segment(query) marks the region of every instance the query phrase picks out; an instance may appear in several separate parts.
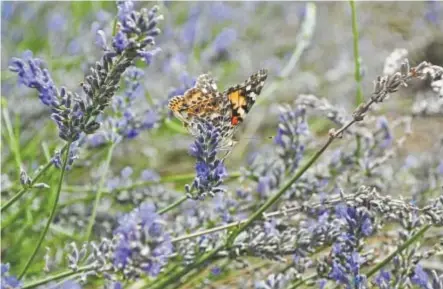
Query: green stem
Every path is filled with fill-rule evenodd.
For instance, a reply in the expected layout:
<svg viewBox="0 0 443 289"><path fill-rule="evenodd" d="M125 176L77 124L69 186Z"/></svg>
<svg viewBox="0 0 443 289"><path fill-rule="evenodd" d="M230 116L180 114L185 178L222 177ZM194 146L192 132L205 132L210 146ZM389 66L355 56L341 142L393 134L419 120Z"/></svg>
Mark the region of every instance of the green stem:
<svg viewBox="0 0 443 289"><path fill-rule="evenodd" d="M356 106L360 105L359 104L364 102L361 85L361 75L359 48L359 37L357 19L357 15L356 11L355 2L354 0L350 0L352 23L353 44L354 60L355 68L354 73L354 77L357 85L356 100Z"/></svg>
<svg viewBox="0 0 443 289"><path fill-rule="evenodd" d="M49 282L59 280L68 277L76 275L80 275L84 272L88 271L92 269L92 266L88 265L88 266L81 267L76 270L77 271L72 271L72 270L64 272L51 276L48 277L44 279L39 280L26 284L21 288L23 289L30 289L45 284Z"/></svg>
<svg viewBox="0 0 443 289"><path fill-rule="evenodd" d="M12 151L13 152L18 170L18 178L20 178L20 168L22 167L22 163L20 151L20 147L18 139L16 138L12 128L12 126L7 108L3 104L4 108L2 110L6 128L10 140L9 144Z"/></svg>
<svg viewBox="0 0 443 289"><path fill-rule="evenodd" d="M40 178L52 165L52 161L49 161L37 174L31 181L31 185L30 186L26 188L21 189L20 191L9 200L1 207L0 212L2 213L26 193L29 189L29 187L31 187L37 182ZM61 153L62 153L66 150L68 146L66 145L61 149Z"/></svg>
<svg viewBox="0 0 443 289"><path fill-rule="evenodd" d="M366 274L366 275L368 279L377 272L385 266L397 255L408 247L415 242L421 237L422 237L427 230L432 226L430 225L426 225L422 228L414 235L400 246L393 252L387 256L384 260L379 263Z"/></svg>
<svg viewBox="0 0 443 289"><path fill-rule="evenodd" d="M161 215L173 209L181 204L189 198L186 196L183 197L179 199L174 203L173 203L165 208L158 211L159 214Z"/></svg>
<svg viewBox="0 0 443 289"><path fill-rule="evenodd" d="M222 245L216 248L210 252L204 255L198 260L194 263L179 270L171 274L169 274L165 273L166 278L165 278L161 280L155 281L152 287L148 286L147 288L156 289L162 288L166 288L166 286L177 280L192 270L197 268L201 266L215 256L218 252L224 248L224 246Z"/></svg>
<svg viewBox="0 0 443 289"><path fill-rule="evenodd" d="M195 172L191 174L186 174L166 176L162 177L159 181L149 181L137 182L127 186L123 186L112 190L103 190L103 193L108 194L118 193L118 192L131 190L143 187L150 185L161 183L172 183L192 180L195 176ZM86 186L65 186L64 191L72 193L88 193L95 192L96 189ZM241 172L234 172L229 175L227 179L233 179L237 178L241 176ZM88 200L90 199L85 199Z"/></svg>
<svg viewBox="0 0 443 289"><path fill-rule="evenodd" d="M305 278L303 278L299 280L290 287L288 288L293 289L294 289L305 283L307 281L312 280L310 279L315 279L317 276L317 274L313 274L309 276L308 276Z"/></svg>
<svg viewBox="0 0 443 289"><path fill-rule="evenodd" d="M62 187L67 164L68 162L71 142L68 142L66 151L63 160L63 164L61 170L60 178L56 192L55 199L53 203L49 218L42 232L35 248L33 252L19 276L18 279L22 279L25 274L30 266L38 251L41 246L55 215L56 210Z"/></svg>
<svg viewBox="0 0 443 289"><path fill-rule="evenodd" d="M361 85L361 73L359 49L359 38L357 18L357 13L355 4L354 0L349 1L351 8L351 15L352 27L353 41L354 63L355 67L354 72L354 76L357 87L355 103L357 106L364 102ZM355 153L355 157L359 158L361 149L361 137L358 135L356 135L356 141L357 145Z"/></svg>
<svg viewBox="0 0 443 289"><path fill-rule="evenodd" d="M266 203L261 206L251 217L229 236L227 243L228 247L230 247L237 236L249 226L253 222L262 216L263 213L270 207L293 185L312 165L319 158L332 142L335 138L331 136L322 148L314 154L304 166L296 173L294 177L287 182L282 189L272 197L266 201Z"/></svg>
<svg viewBox="0 0 443 289"><path fill-rule="evenodd" d="M109 148L104 166L103 172L100 181L99 186L97 192L95 196L95 201L94 205L87 229L85 237L85 241L89 241L90 239L97 212L101 197L103 193L103 189L106 179L107 174L109 169L115 145L115 143L111 144Z"/></svg>
<svg viewBox="0 0 443 289"><path fill-rule="evenodd" d="M31 205L34 200L39 196L39 192L36 190L34 193L34 195L26 201L25 205L20 207L16 212L11 215L7 215L9 216L6 218L2 218L1 229L2 230L3 230L13 223L14 223L16 219L22 215L22 213L26 211Z"/></svg>

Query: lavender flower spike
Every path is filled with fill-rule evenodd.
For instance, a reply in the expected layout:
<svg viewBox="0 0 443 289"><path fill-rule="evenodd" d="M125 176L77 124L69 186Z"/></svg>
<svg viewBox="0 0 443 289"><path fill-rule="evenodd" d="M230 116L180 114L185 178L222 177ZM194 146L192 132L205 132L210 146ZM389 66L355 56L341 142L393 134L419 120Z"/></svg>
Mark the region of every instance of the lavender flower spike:
<svg viewBox="0 0 443 289"><path fill-rule="evenodd" d="M192 194L193 190L197 190L196 198L204 199L208 192L212 197L217 193L225 191L220 186L227 175L227 172L222 160L216 158L217 156L219 145L222 139L219 129L209 123L201 121L197 125L197 130L198 134L196 140L190 147L190 154L197 159L196 166L196 176L191 186L187 185L185 188L187 193L190 198L195 198Z"/></svg>

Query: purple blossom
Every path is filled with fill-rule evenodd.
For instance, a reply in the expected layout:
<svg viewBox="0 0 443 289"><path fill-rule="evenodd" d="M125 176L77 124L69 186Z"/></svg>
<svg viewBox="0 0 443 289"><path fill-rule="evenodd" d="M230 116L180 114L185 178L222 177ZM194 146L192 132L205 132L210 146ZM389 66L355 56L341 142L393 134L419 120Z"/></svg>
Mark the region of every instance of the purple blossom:
<svg viewBox="0 0 443 289"><path fill-rule="evenodd" d="M119 20L123 22L128 15L134 10L134 5L132 1L122 0L124 1L117 1L117 7L118 11L117 15L119 19Z"/></svg>
<svg viewBox="0 0 443 289"><path fill-rule="evenodd" d="M389 289L390 287L391 274L389 272L382 269L379 273L374 279L375 284L381 289Z"/></svg>
<svg viewBox="0 0 443 289"><path fill-rule="evenodd" d="M9 275L9 271L10 267L9 264L3 264L3 262L0 266L1 274L1 288L4 289L9 289L20 288L22 287L22 283L14 276Z"/></svg>
<svg viewBox="0 0 443 289"><path fill-rule="evenodd" d="M53 102L58 100L58 92L56 87L53 82L52 78L49 72L46 68L43 68L43 61L37 58L33 58L33 53L29 50L23 53L23 59L16 58L12 58L11 63L9 67L10 70L17 73L19 82L30 88L34 88L38 91L40 99L44 105L51 107Z"/></svg>
<svg viewBox="0 0 443 289"><path fill-rule="evenodd" d="M204 198L209 193L212 197L218 192L225 191L220 186L227 175L227 172L222 160L216 158L218 151L218 147L221 140L220 130L208 122L200 122L197 126L197 130L199 134L189 148L189 154L197 159L195 168L196 170L196 176L191 186L187 185L185 188L191 198L194 190L197 190L197 197Z"/></svg>
<svg viewBox="0 0 443 289"><path fill-rule="evenodd" d="M421 265L417 265L415 268L413 277L411 279L412 283L418 285L420 288L425 289L432 289L432 288L429 283L429 279L428 274L424 271L422 266Z"/></svg>
<svg viewBox="0 0 443 289"><path fill-rule="evenodd" d="M125 50L129 43L128 39L125 33L121 31L119 31L113 39L113 40L112 44L117 53L121 53Z"/></svg>
<svg viewBox="0 0 443 289"><path fill-rule="evenodd" d="M393 136L391 131L389 127L387 119L384 117L380 117L378 120L377 125L382 134L382 142L380 145L381 148L386 148L390 146L392 144L393 140Z"/></svg>
<svg viewBox="0 0 443 289"><path fill-rule="evenodd" d="M119 268L125 270L126 267L130 266L143 272L152 276L158 275L162 267L167 263L169 256L172 252L172 245L169 234L164 230L164 226L160 216L156 213L154 204L144 203L138 208L128 214L123 216L119 221L119 227L113 232L118 238L118 240L114 255L114 265Z"/></svg>
<svg viewBox="0 0 443 289"><path fill-rule="evenodd" d="M193 5L189 10L188 20L183 26L181 34L181 40L186 47L192 47L195 41L196 34L199 16L201 12L201 8L200 5Z"/></svg>
<svg viewBox="0 0 443 289"><path fill-rule="evenodd" d="M306 137L309 135L309 131L306 119L306 109L302 106L297 106L294 111L291 107L287 106L285 107L281 107L281 113L279 117L279 122L277 134L274 141L277 145L279 157L283 160L286 169L293 173L297 168L303 156L305 148L304 142L306 141Z"/></svg>

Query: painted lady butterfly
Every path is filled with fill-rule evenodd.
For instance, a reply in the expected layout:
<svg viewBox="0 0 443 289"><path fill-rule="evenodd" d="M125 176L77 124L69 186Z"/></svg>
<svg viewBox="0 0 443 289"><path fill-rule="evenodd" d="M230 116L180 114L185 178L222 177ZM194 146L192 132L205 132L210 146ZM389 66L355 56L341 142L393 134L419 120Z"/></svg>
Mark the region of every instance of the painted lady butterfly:
<svg viewBox="0 0 443 289"><path fill-rule="evenodd" d="M175 116L182 121L184 125L192 135L196 135L196 124L201 120L210 122L220 129L224 141L222 146L232 146L234 142L232 139L235 130L245 117L255 102L263 87L267 76L267 70L263 69L252 75L243 83L231 87L220 93L213 78L207 74L200 75L197 79L195 86L189 89L182 95L173 97L169 102L168 106Z"/></svg>

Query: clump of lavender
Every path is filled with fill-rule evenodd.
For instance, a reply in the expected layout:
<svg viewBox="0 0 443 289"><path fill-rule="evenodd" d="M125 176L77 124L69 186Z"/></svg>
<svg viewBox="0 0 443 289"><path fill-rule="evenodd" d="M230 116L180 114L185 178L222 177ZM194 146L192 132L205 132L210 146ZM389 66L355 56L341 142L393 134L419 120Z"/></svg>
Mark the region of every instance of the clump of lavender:
<svg viewBox="0 0 443 289"><path fill-rule="evenodd" d="M72 93L65 88L57 89L47 69L43 69L43 62L39 59L34 59L30 53L26 55L25 59L13 58L9 69L18 74L20 82L31 88L36 89L43 104L47 105L52 110L52 117L59 127L59 136L70 143L79 139L81 133L92 134L100 128L100 123L95 120L111 102L113 95L118 89L121 76L128 67L132 65L135 58L140 58L149 64L157 50L148 49L155 44L154 37L160 34L160 30L156 27L162 16L157 16L158 8L154 7L150 10L132 11L132 1L119 2L119 30L113 39L111 48L107 45L104 31L98 31L100 45L106 51L101 60L95 63L82 85L86 98L82 98L76 93Z"/></svg>
<svg viewBox="0 0 443 289"><path fill-rule="evenodd" d="M227 176L227 172L223 162L223 160L217 158L217 154L219 151L219 145L222 141L221 133L219 129L210 123L201 121L197 125L197 130L198 134L193 144L191 144L189 152L192 156L196 158L196 163L195 167L196 171L196 176L191 185L186 185L185 188L189 198L197 198L204 199L208 193L212 198L217 193L226 191L221 186L223 179Z"/></svg>
<svg viewBox="0 0 443 289"><path fill-rule="evenodd" d="M275 142L277 145L278 156L283 160L286 169L289 173L293 173L298 167L299 163L302 158L305 149L304 140L309 134L308 126L306 118L306 109L301 104L294 109L288 106L282 107L280 117L277 134L275 138Z"/></svg>
<svg viewBox="0 0 443 289"><path fill-rule="evenodd" d="M141 109L140 97L144 92L141 81L145 74L143 70L134 66L130 66L123 75L125 86L124 94L115 96L112 101L112 111L107 114L103 121L106 127L103 131L97 132L88 139L88 144L95 147L101 145L107 140L118 141L122 139L132 139L137 137L142 131L154 128L159 121L160 117L154 108Z"/></svg>
<svg viewBox="0 0 443 289"><path fill-rule="evenodd" d="M113 280L121 278L134 280L146 275L153 276L157 276L170 257L173 249L170 236L165 229L165 223L156 212L155 206L151 203L144 203L138 208L120 218L118 227L114 231L112 240L104 238L98 245L93 242L84 244L80 250L77 247L74 242L70 245L71 251L68 256L69 266L72 270L76 271L86 267L84 278L92 274L103 274L107 278Z"/></svg>
<svg viewBox="0 0 443 289"><path fill-rule="evenodd" d="M363 207L358 208L345 205L341 205L336 208L336 213L339 219L343 221L345 229L338 238L337 242L333 245L331 257L332 259L332 265L328 277L340 284L344 285L348 288L366 288L366 278L360 271L361 266L368 260L358 252L359 247L362 243L363 238L370 236L373 232L373 221L369 211Z"/></svg>

